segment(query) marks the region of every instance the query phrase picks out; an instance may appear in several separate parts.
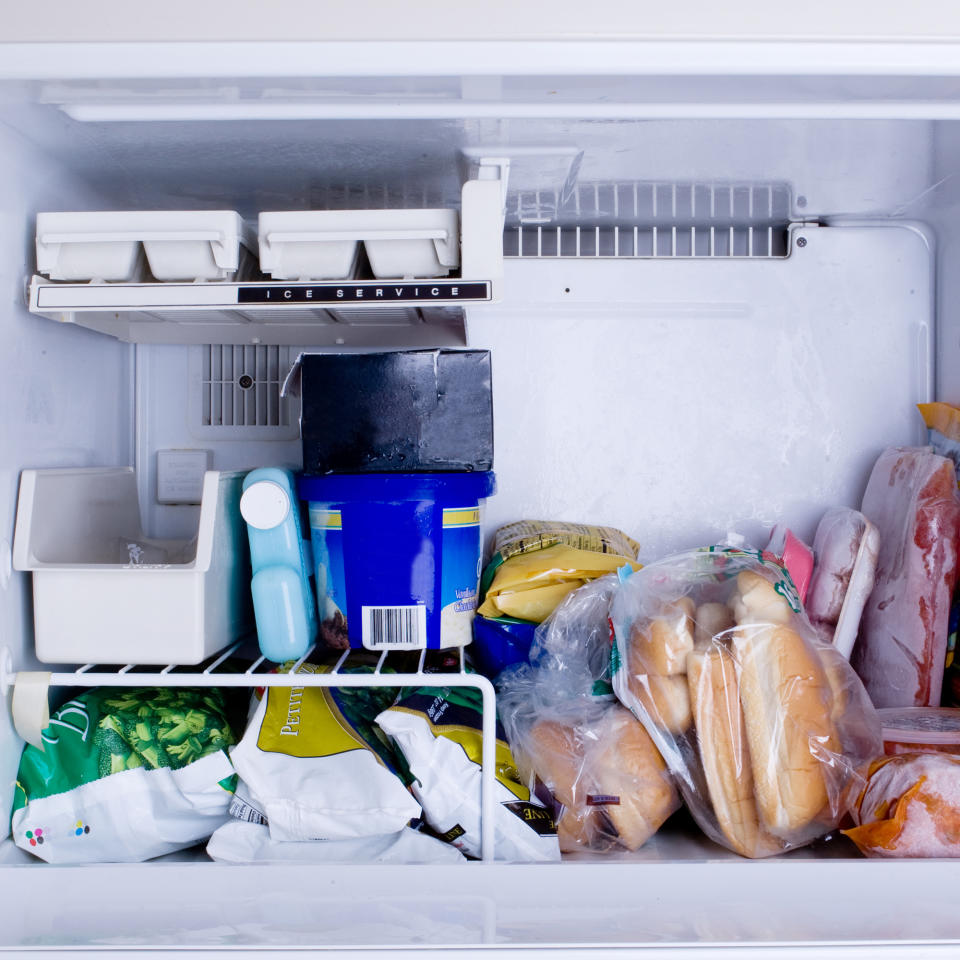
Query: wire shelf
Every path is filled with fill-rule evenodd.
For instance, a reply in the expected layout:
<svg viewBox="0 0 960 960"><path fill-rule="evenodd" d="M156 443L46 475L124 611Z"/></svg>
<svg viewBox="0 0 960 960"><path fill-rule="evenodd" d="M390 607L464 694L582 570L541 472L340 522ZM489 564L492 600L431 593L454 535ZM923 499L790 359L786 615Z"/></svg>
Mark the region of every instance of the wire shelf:
<svg viewBox="0 0 960 960"><path fill-rule="evenodd" d="M217 687L221 688L316 687L464 687L479 690L482 701L481 813L481 860L494 860L494 797L496 730L496 707L494 686L486 677L468 671L463 649L442 652L437 656L435 651L381 651L370 673L344 672L353 666L371 666L371 652L347 649L334 658L326 655L316 658L330 668L326 673L297 673L298 669L318 652L314 645L285 672L276 672L278 665L260 656L243 670L236 669L235 657L243 651L244 642L240 641L200 664L188 667L171 663L164 666L134 664L112 665L88 663L71 670L21 674L13 671L8 655L0 664L0 689L13 689L15 698L18 679L28 677L34 682L39 678L50 687Z"/></svg>

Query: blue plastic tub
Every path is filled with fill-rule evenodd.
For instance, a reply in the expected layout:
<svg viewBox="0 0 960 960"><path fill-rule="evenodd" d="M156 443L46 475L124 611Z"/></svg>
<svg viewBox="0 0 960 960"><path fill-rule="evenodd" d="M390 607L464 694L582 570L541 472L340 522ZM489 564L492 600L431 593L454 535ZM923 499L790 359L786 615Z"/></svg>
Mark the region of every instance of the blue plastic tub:
<svg viewBox="0 0 960 960"><path fill-rule="evenodd" d="M482 558L481 517L483 501L496 490L493 472L425 474L342 474L300 477L299 494L308 504L315 565L321 640L331 648L362 647L375 650L461 647L471 642Z"/></svg>

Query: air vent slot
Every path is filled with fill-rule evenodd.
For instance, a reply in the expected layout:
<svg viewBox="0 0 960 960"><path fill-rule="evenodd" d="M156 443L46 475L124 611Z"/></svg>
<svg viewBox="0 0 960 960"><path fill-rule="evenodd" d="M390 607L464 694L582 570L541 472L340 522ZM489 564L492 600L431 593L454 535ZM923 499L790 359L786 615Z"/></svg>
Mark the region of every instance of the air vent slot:
<svg viewBox="0 0 960 960"><path fill-rule="evenodd" d="M214 428L284 428L290 426L289 400L280 396L283 382L293 360L290 347L269 345L208 345L201 347L200 426Z"/></svg>
<svg viewBox="0 0 960 960"><path fill-rule="evenodd" d="M635 183L580 185L565 198L554 192L517 193L508 209L504 238L504 256L526 258L784 258L789 253L790 189L782 184Z"/></svg>

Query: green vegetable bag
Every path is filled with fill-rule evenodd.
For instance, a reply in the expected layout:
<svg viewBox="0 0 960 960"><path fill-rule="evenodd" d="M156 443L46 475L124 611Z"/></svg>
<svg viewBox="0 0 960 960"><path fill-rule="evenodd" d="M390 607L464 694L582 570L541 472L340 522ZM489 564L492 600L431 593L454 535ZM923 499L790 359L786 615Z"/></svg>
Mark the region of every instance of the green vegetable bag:
<svg viewBox="0 0 960 960"><path fill-rule="evenodd" d="M16 845L50 863L73 863L140 861L182 849L207 837L227 819L235 776L225 749L235 741L227 720L223 695L216 689L96 688L68 701L56 712L42 735L43 751L29 744L23 751L15 792L11 828Z"/></svg>

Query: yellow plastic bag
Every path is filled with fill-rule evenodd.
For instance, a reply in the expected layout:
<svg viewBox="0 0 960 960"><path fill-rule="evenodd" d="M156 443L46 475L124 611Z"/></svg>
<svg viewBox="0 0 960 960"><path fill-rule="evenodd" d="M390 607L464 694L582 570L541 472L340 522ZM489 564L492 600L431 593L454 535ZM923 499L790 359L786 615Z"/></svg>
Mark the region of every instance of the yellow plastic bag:
<svg viewBox="0 0 960 960"><path fill-rule="evenodd" d="M540 623L551 613L566 595L585 583L616 570L626 564L638 571L642 565L627 557L578 549L558 544L535 552L518 554L507 559L497 569L484 601L478 611L480 615L492 618L507 616Z"/></svg>

